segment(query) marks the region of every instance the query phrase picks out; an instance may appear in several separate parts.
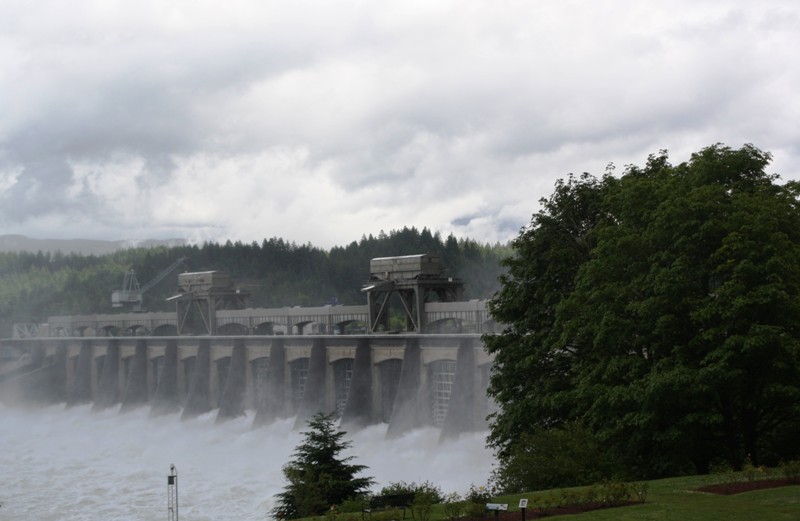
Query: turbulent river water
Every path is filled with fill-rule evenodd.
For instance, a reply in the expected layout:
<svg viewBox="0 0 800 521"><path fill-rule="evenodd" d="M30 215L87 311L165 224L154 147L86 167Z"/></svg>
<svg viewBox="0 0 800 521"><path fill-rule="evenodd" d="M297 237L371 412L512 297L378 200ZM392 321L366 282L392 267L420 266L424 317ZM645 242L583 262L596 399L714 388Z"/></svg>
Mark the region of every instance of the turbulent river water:
<svg viewBox="0 0 800 521"><path fill-rule="evenodd" d="M302 435L293 429L293 418L258 429L251 429L252 415L217 425L213 413L185 422L176 415L152 419L145 408L122 414L115 408L93 414L88 405L66 409L63 405L37 409L0 407L0 521L14 520L57 521L167 520L167 477L171 463L177 467L180 520L268 520L274 497L284 486L281 468L290 458ZM345 455L356 456L353 462L370 467L365 473L376 480L375 490L391 482L431 481L447 492L465 492L471 484L485 484L491 470L492 455L485 447L485 433L466 434L454 441L438 443L438 429L422 429L390 441L385 440L386 424L347 434L353 446Z"/></svg>

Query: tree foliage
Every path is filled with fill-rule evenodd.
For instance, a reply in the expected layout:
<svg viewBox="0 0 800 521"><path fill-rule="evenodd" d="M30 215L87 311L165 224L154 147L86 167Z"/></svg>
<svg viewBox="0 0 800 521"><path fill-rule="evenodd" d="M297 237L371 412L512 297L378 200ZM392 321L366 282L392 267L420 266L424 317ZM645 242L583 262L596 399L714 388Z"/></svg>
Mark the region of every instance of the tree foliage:
<svg viewBox="0 0 800 521"><path fill-rule="evenodd" d="M371 477L355 477L368 467L349 463L354 457L341 457L341 453L350 447L350 442L344 440L345 432L335 430L333 414L327 415L319 413L308 422L309 430L303 433L304 440L296 449L293 455L294 459L284 466L283 471L287 484L283 492L276 496L277 504L273 511L274 517L278 519L292 519L322 514L332 506L336 506L347 500L351 500L364 493L373 482Z"/></svg>
<svg viewBox="0 0 800 521"><path fill-rule="evenodd" d="M507 493L518 493L533 490L542 490L561 487L564 483L576 486L598 483L609 477L620 473L617 462L604 451L602 446L594 434L577 422L571 422L558 427L544 428L538 427L530 431L522 432L512 447L509 457L505 458L504 463L493 470L492 481L497 488Z"/></svg>
<svg viewBox="0 0 800 521"><path fill-rule="evenodd" d="M765 172L771 156L749 145L736 150L718 144L695 153L688 162L673 167L665 152L651 156L644 167L629 166L621 177L586 175L557 183L555 191L512 245L515 252L491 309L496 319L509 325L503 334L486 338L488 349L496 355L496 368L489 389L502 407L493 419L490 441L509 465L515 454L525 454L515 433L562 429L567 425L582 425L633 475L654 476L708 470L710 464L724 462L738 469L748 456L753 462L776 463L781 458L798 456L798 444L785 442L800 437L800 215L796 183L777 184L778 178Z"/></svg>

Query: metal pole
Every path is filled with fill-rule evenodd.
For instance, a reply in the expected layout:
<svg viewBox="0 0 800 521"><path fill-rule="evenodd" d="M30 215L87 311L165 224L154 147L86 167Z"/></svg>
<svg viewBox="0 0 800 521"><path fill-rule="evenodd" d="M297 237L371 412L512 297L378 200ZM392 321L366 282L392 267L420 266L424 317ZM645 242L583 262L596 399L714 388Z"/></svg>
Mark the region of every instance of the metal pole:
<svg viewBox="0 0 800 521"><path fill-rule="evenodd" d="M168 476L168 521L178 521L178 481L177 470L174 464L170 464L170 473Z"/></svg>

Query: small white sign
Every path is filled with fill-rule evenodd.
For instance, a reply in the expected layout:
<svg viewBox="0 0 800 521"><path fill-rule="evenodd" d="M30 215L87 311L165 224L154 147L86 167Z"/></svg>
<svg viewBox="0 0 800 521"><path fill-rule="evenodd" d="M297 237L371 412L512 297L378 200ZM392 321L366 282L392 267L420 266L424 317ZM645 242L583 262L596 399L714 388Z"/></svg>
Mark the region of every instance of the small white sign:
<svg viewBox="0 0 800 521"><path fill-rule="evenodd" d="M518 508L523 509L527 508L528 503L528 499L527 498L524 498L520 499Z"/></svg>
<svg viewBox="0 0 800 521"><path fill-rule="evenodd" d="M506 511L508 508L508 504L492 503L487 503L486 506L486 510L495 511Z"/></svg>

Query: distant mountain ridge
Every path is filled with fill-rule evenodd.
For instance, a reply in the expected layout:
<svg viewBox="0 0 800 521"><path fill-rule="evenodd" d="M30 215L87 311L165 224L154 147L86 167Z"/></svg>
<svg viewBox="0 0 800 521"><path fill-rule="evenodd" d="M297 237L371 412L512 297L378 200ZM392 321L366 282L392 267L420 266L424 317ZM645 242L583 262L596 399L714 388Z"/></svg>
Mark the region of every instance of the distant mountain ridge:
<svg viewBox="0 0 800 521"><path fill-rule="evenodd" d="M119 240L113 241L85 239L35 239L20 235L9 234L0 236L0 252L54 252L59 251L66 254L72 253L86 255L102 255L125 249L137 247L150 247L163 246L172 247L185 245L186 241L182 239L166 239L162 240L150 239L138 241L134 240Z"/></svg>

